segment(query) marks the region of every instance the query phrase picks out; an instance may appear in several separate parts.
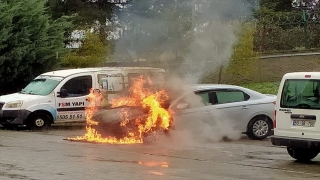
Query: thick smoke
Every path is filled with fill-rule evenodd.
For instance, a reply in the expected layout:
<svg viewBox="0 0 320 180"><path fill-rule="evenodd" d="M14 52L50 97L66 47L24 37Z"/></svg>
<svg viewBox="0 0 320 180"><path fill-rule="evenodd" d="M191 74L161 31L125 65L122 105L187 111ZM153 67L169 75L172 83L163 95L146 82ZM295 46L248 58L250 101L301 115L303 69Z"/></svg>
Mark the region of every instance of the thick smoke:
<svg viewBox="0 0 320 180"><path fill-rule="evenodd" d="M140 61L152 61L156 59L158 67L164 68L170 72L171 76L167 81L167 85L173 88L180 88L187 84L194 83L199 83L201 78L209 72L215 71L222 66L227 66L230 60L233 46L237 43L237 34L240 22L251 14L251 4L244 0L175 0L171 1L163 0L140 0L138 1L133 1L132 5L119 14L119 18L128 25L128 29L116 44L115 52L121 60ZM226 136L231 139L237 139L241 133L233 129L234 123L224 114L218 114L218 112L211 112L209 113L199 112L182 116L175 120L176 126L175 135L171 137L181 142L184 137L188 143L192 139L198 142L202 141L206 142L217 141ZM201 103L196 95L195 97L189 97L189 106L199 103ZM201 107L206 105L200 104Z"/></svg>
<svg viewBox="0 0 320 180"><path fill-rule="evenodd" d="M163 0L141 0L133 2L126 8L121 11L118 16L121 22L126 28L120 39L116 42L115 53L116 60L133 61L145 61L148 66L148 62L155 61L160 63L151 65L166 69L173 74L177 75L187 83L198 83L203 76L209 72L216 70L221 66L228 65L232 52L232 47L237 41L236 37L240 22L249 17L253 5L246 0L175 0L171 1Z"/></svg>
<svg viewBox="0 0 320 180"><path fill-rule="evenodd" d="M194 34L193 40L190 44L189 49L185 62L190 67L183 78L184 82L193 83L198 83L204 74L208 72L217 70L221 66L226 66L230 59L232 52L232 47L237 41L236 35L237 35L237 24L241 21L241 17L248 15L249 10L247 4L242 0L226 0L222 1L196 1L195 8L195 14L197 15L194 19Z"/></svg>

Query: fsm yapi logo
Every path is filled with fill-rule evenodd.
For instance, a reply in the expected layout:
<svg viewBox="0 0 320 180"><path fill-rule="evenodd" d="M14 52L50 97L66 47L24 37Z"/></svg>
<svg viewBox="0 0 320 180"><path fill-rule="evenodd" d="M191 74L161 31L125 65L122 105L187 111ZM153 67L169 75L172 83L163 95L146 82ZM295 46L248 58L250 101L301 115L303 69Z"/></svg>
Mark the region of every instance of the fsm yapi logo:
<svg viewBox="0 0 320 180"><path fill-rule="evenodd" d="M70 106L70 102L62 102L64 103L59 103L59 107L63 107Z"/></svg>
<svg viewBox="0 0 320 180"><path fill-rule="evenodd" d="M84 102L72 102L72 106L84 106L85 105Z"/></svg>

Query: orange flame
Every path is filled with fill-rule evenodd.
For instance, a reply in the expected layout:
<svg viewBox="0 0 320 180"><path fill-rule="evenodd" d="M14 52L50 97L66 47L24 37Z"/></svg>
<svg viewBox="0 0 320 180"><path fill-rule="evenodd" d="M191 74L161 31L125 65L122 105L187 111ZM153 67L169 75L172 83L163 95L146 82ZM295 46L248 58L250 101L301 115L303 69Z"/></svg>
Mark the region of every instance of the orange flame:
<svg viewBox="0 0 320 180"><path fill-rule="evenodd" d="M103 96L99 93L95 92L91 89L88 99L90 103L86 110L86 120L87 124L86 129L86 133L84 136L80 136L73 138L67 138L68 140L75 141L83 141L100 143L121 144L128 144L143 143L143 135L150 132L154 133L155 129L168 130L170 126L171 116L169 112L160 105L168 99L168 96L164 90L158 91L153 91L151 88L152 83L149 79L145 80L141 75L140 78L136 79L133 85L129 90L129 96L112 99L110 102L112 108L122 106L141 107L148 110L148 113L144 123L142 123L142 120L138 118L134 121L138 128L137 132L128 132L126 137L118 139L115 137L103 137L97 130L92 127L92 125L98 125L99 123L91 119L100 106L103 99ZM130 115L126 110L123 110L118 114L122 121L121 120L120 126L126 126L129 121ZM149 88L145 86L150 86Z"/></svg>

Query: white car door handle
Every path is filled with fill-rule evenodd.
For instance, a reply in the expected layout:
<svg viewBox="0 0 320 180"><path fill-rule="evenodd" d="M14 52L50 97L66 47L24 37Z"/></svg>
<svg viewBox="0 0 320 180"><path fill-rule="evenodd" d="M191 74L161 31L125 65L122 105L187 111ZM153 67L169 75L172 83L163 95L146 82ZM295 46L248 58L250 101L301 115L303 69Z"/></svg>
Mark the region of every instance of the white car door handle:
<svg viewBox="0 0 320 180"><path fill-rule="evenodd" d="M242 109L248 109L250 108L246 106L242 106Z"/></svg>

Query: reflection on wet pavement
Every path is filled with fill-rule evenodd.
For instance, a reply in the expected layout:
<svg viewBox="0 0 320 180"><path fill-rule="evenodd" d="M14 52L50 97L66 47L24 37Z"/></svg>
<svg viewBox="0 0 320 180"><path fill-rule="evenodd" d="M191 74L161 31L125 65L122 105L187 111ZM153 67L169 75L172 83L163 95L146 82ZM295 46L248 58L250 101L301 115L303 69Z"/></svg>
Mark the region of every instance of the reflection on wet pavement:
<svg viewBox="0 0 320 180"><path fill-rule="evenodd" d="M148 173L156 175L163 176L164 174L165 173L154 171L148 171Z"/></svg>
<svg viewBox="0 0 320 180"><path fill-rule="evenodd" d="M147 166L152 167L157 166L167 168L169 167L168 163L164 162L140 162L139 160L138 164Z"/></svg>

